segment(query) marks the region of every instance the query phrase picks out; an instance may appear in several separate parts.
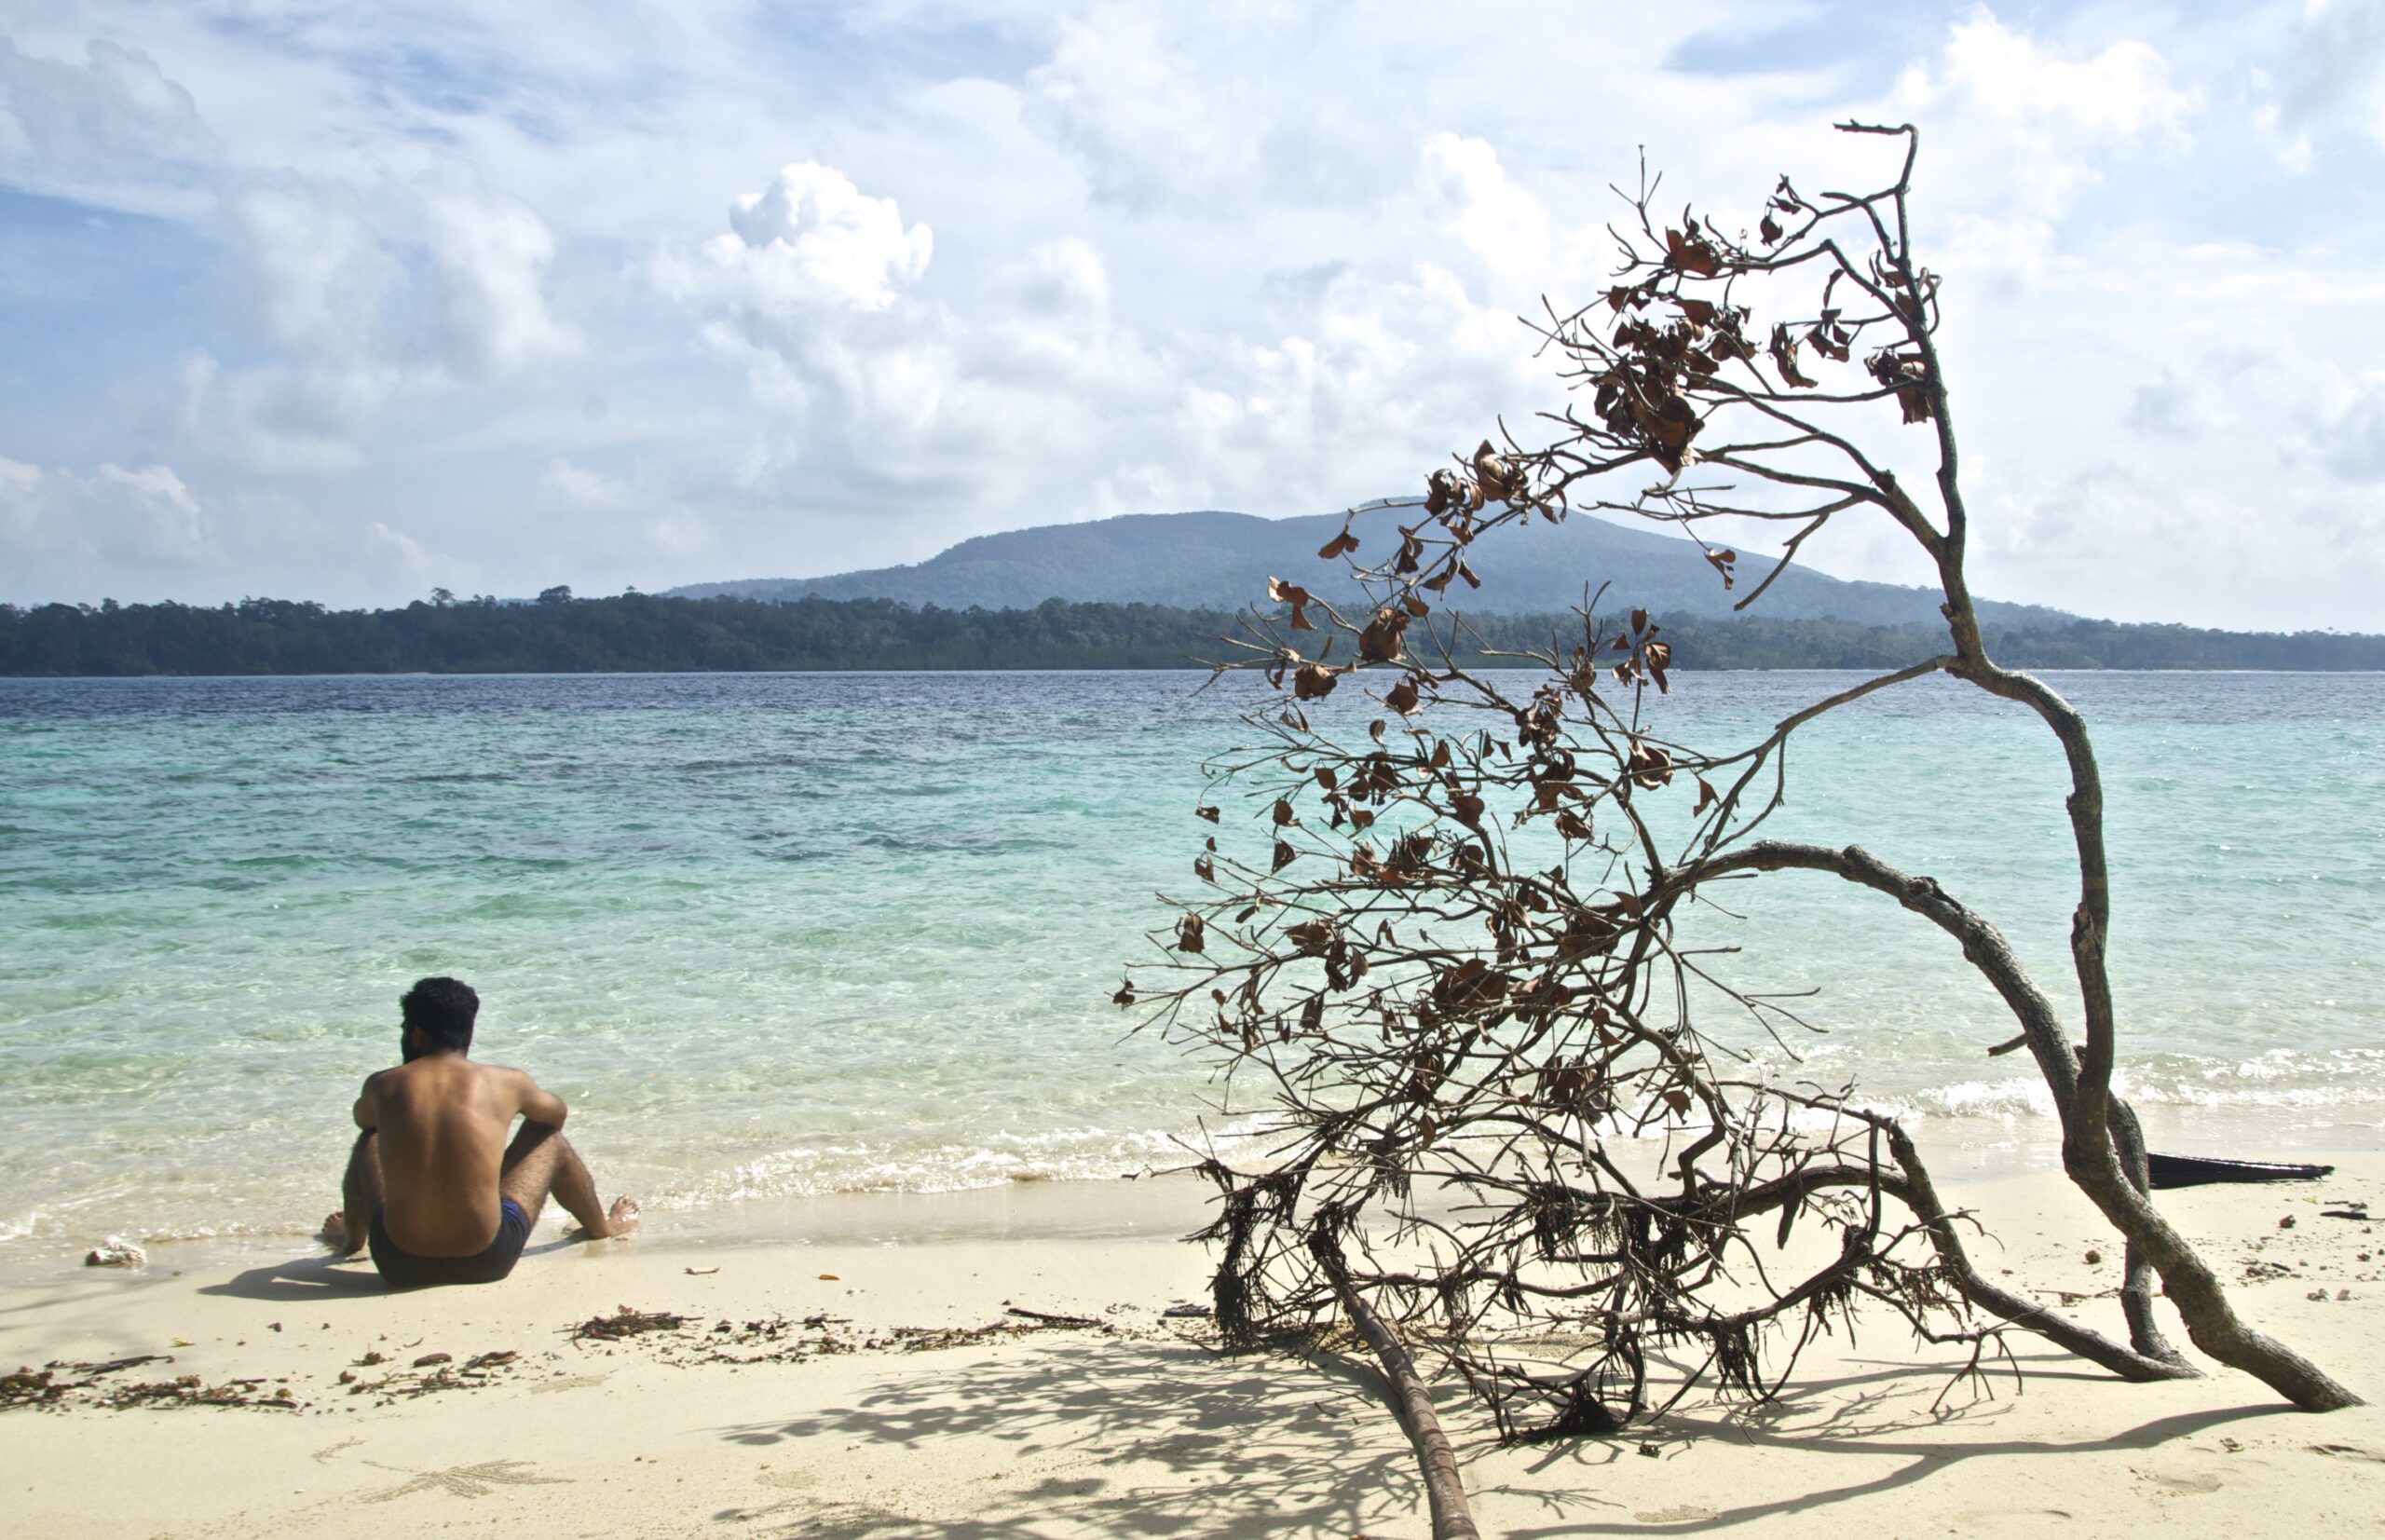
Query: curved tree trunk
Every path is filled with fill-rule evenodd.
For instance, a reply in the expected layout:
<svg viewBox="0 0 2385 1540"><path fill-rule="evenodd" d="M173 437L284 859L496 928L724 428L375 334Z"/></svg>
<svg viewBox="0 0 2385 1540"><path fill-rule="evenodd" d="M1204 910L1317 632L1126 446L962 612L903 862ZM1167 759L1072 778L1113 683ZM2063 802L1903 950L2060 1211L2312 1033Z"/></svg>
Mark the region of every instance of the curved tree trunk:
<svg viewBox="0 0 2385 1540"><path fill-rule="evenodd" d="M2155 1272L2148 1258L2133 1239L2125 1242L2120 1299L2135 1351L2152 1357L2183 1363L2183 1358L2159 1329L2152 1303ZM2113 1142L2130 1185L2140 1196L2150 1198L2149 1160L2140 1124L2127 1101L2113 1100Z"/></svg>
<svg viewBox="0 0 2385 1540"><path fill-rule="evenodd" d="M2025 974L1997 928L1946 893L1934 879L1902 873L1856 846L1842 849L1765 840L1671 874L1672 882L1685 887L1731 871L1800 869L1827 872L1887 894L1947 932L2013 1011L2051 1091L2063 1126L2065 1170L2126 1240L2133 1268L2143 1264L2158 1274L2194 1345L2213 1358L2255 1376L2306 1411L2324 1411L2362 1404L2361 1398L2286 1346L2249 1328L2235 1315L2218 1276L2132 1182L2121 1163L2115 1124L2134 1131L2134 1122L2108 1095L2111 1049L2106 1014L2099 1082L2094 1078L2096 1034L2091 1024L2089 1051L2081 1055L2067 1043L2051 1003ZM2146 1328L2151 1326L2149 1300L2131 1313L2133 1331L2140 1310Z"/></svg>
<svg viewBox="0 0 2385 1540"><path fill-rule="evenodd" d="M2133 1345L2125 1347L2106 1337L1987 1279L1973 1264L1908 1134L1892 1121L1886 1127L1891 1152L1905 1175L1904 1190L1898 1194L1928 1227L1934 1246L1967 1299L2003 1319L2036 1333L2127 1380L2138 1382L2200 1378L2201 1374L2152 1331L2151 1339L2160 1351L2148 1351L2131 1316Z"/></svg>
<svg viewBox="0 0 2385 1540"><path fill-rule="evenodd" d="M1397 1335L1374 1313L1352 1284L1342 1251L1330 1233L1321 1229L1312 1232L1308 1245L1352 1324L1375 1355L1395 1394L1397 1410L1416 1453L1428 1501L1434 1540L1480 1540L1473 1520L1452 1447L1441 1428L1426 1385Z"/></svg>
<svg viewBox="0 0 2385 1540"><path fill-rule="evenodd" d="M1874 1124L1885 1135L1899 1171L1857 1165L1808 1167L1744 1192L1719 1219L1729 1223L1799 1202L1820 1187L1874 1187L1903 1205L1923 1224L1950 1280L1970 1304L2008 1323L2038 1335L2126 1380L2141 1383L2201 1377L2201 1371L2172 1351L2153 1353L2118 1342L2024 1296L2000 1286L1978 1271L1909 1134L1892 1119L1876 1119Z"/></svg>

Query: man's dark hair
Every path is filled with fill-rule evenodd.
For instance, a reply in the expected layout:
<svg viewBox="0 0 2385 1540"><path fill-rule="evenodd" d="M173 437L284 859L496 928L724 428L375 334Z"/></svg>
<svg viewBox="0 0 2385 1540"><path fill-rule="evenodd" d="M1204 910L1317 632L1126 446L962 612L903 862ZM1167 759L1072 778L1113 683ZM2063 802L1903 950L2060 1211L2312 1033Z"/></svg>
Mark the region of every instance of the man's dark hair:
<svg viewBox="0 0 2385 1540"><path fill-rule="evenodd" d="M470 1048L480 1002L475 990L459 980L443 975L419 979L400 1000L404 1026L416 1029L433 1051L462 1051Z"/></svg>

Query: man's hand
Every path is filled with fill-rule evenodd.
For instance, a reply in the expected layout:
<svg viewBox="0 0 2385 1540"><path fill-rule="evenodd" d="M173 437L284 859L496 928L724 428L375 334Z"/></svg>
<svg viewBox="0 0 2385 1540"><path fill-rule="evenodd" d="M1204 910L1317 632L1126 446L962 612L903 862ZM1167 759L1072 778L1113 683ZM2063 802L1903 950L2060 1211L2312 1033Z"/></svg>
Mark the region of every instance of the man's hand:
<svg viewBox="0 0 2385 1540"><path fill-rule="evenodd" d="M319 1238L331 1247L336 1257L351 1256L362 1247L362 1236L352 1239L348 1236L345 1212L334 1210L327 1217L319 1233Z"/></svg>

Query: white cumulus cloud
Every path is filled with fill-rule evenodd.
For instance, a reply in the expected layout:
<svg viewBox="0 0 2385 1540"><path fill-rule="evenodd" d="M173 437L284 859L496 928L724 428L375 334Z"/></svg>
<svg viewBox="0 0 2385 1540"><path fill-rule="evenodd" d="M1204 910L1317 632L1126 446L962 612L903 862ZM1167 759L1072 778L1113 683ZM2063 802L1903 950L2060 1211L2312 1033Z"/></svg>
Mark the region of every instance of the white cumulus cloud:
<svg viewBox="0 0 2385 1540"><path fill-rule="evenodd" d="M184 566L211 563L219 555L209 521L198 497L173 469L157 463L129 467L105 462L89 474L0 458L0 525L19 550L49 562L82 557L142 566Z"/></svg>
<svg viewBox="0 0 2385 1540"><path fill-rule="evenodd" d="M501 378L528 373L579 357L585 344L577 330L553 313L544 285L556 253L555 240L546 223L526 203L477 185L453 182L429 189L421 201L431 253L437 266L446 340L452 356L477 376Z"/></svg>
<svg viewBox="0 0 2385 1540"><path fill-rule="evenodd" d="M206 207L206 195L191 184L220 155L220 145L201 119L190 92L167 76L149 54L101 37L85 43L81 61L28 55L11 38L0 37L0 180L37 192L144 211L193 214Z"/></svg>
<svg viewBox="0 0 2385 1540"><path fill-rule="evenodd" d="M730 231L703 244L699 258L755 302L780 315L825 305L880 310L893 303L899 290L925 273L933 253L933 233L923 223L906 227L894 199L865 196L844 173L808 160L786 165L764 190L740 197L729 209Z"/></svg>
<svg viewBox="0 0 2385 1540"><path fill-rule="evenodd" d="M2279 126L2297 136L2298 157L2307 161L2312 133L2340 125L2385 146L2385 0L2308 0L2289 79L2276 108Z"/></svg>
<svg viewBox="0 0 2385 1540"><path fill-rule="evenodd" d="M318 361L357 361L374 353L383 305L402 280L402 272L371 226L355 194L345 189L280 184L248 186L230 197L226 215L235 249L243 261L263 336L283 353Z"/></svg>
<svg viewBox="0 0 2385 1540"><path fill-rule="evenodd" d="M2332 474L2343 481L2365 484L2385 484L2385 375L2371 374L2362 376L2342 392L2341 403L2318 423L2307 439L2307 453Z"/></svg>

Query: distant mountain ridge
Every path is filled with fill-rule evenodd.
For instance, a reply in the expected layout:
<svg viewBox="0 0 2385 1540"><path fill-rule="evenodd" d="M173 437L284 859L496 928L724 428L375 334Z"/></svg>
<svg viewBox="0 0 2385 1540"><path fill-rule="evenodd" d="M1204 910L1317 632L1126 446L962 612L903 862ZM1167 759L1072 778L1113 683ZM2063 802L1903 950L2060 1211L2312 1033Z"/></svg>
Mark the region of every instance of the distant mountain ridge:
<svg viewBox="0 0 2385 1540"><path fill-rule="evenodd" d="M1264 600L1266 579L1282 576L1333 600L1351 586L1315 552L1342 528L1342 513L1270 519L1221 510L1120 516L1083 523L1045 525L972 538L920 564L802 579L750 579L688 585L667 591L674 597L879 599L952 609L1023 609L1051 599L1232 610ZM1739 587L1727 593L1693 541L1577 514L1558 525L1540 521L1498 530L1472 549L1468 563L1484 581L1480 591L1452 590L1452 605L1484 614L1562 613L1604 582L1608 604L1723 618L1768 567L1754 557L1742 562ZM1832 619L1870 626L1935 622L1941 599L1934 590L1838 579L1792 566L1751 610L1777 619ZM2010 630L2049 630L2078 619L2048 607L1983 600L1978 606L1984 623ZM1363 559L1392 548L1402 511L1389 509L1356 520Z"/></svg>

